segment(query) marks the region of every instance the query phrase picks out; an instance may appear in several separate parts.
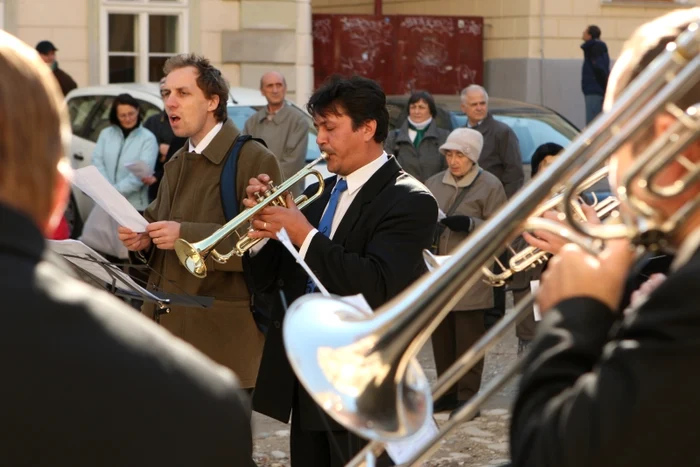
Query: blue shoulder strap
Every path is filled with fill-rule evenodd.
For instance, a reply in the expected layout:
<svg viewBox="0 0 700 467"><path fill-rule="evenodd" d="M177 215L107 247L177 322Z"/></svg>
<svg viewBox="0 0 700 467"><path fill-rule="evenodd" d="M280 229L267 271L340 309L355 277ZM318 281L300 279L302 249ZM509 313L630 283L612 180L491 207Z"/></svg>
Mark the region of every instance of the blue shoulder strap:
<svg viewBox="0 0 700 467"><path fill-rule="evenodd" d="M237 216L240 208L237 196L236 184L237 166L240 152L244 144L250 140L254 140L267 147L265 142L262 139L254 138L250 135L245 135L241 134L236 139L226 158L221 174L220 183L220 194L225 218L227 222ZM252 290L249 272L245 267L243 271L246 284L250 293L250 306L257 326L265 335L267 332L267 324L270 314L266 305L264 294L257 294Z"/></svg>
<svg viewBox="0 0 700 467"><path fill-rule="evenodd" d="M220 184L220 189L221 199L225 217L227 222L234 218L239 212L239 202L237 198L236 182L237 168L240 150L245 143L250 140L254 140L266 146L266 144L262 139L254 138L250 135L245 135L241 134L236 139L226 159L221 173Z"/></svg>

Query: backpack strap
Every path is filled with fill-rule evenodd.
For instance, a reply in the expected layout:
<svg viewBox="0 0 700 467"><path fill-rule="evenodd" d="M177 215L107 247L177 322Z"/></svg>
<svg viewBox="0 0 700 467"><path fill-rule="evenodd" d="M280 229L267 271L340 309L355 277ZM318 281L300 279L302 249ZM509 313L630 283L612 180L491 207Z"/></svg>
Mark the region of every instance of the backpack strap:
<svg viewBox="0 0 700 467"><path fill-rule="evenodd" d="M266 143L261 139L252 137L251 135L240 134L236 139L224 162L224 166L221 172L220 185L220 194L225 218L227 222L234 218L239 213L240 205L237 196L236 184L237 166L240 152L244 144L248 141L253 140L267 147Z"/></svg>
<svg viewBox="0 0 700 467"><path fill-rule="evenodd" d="M220 182L220 193L222 205L226 222L236 217L240 211L240 205L237 196L236 184L237 168L240 152L245 143L251 140L256 141L266 147L264 140L245 134L240 134L236 139L227 156L221 173ZM265 335L267 331L267 325L270 316L269 307L267 303L268 298L263 294L255 294L251 286L252 280L246 268L243 271L245 282L250 294L250 308L255 322L260 331Z"/></svg>

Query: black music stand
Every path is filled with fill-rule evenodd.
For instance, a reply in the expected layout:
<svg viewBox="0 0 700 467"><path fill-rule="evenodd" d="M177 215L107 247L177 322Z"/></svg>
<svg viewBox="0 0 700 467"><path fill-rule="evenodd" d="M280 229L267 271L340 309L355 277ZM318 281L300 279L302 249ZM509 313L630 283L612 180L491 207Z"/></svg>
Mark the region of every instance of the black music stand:
<svg viewBox="0 0 700 467"><path fill-rule="evenodd" d="M194 297L186 294L181 295L159 291L150 291L140 285L119 267L135 267L129 263L119 264L111 263L91 248L78 240L65 240L61 241L49 240L48 244L52 250L63 257L78 273L84 281L102 288L114 295L128 299L135 299L154 303L157 305L153 320L160 323L160 315L169 313L171 305L207 308L214 303L214 297Z"/></svg>

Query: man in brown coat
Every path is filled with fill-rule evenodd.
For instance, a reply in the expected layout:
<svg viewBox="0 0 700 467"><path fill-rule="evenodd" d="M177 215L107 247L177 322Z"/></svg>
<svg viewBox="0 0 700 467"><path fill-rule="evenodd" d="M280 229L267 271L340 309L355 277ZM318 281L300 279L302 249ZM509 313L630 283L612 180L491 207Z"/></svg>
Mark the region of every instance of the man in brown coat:
<svg viewBox="0 0 700 467"><path fill-rule="evenodd" d="M254 321L250 305L250 297L244 278L241 259L234 257L224 265L207 260L208 277L199 280L181 266L173 249L175 241L180 237L191 243L207 238L226 222L220 194L220 179L225 159L240 133L226 113L229 88L220 71L203 58L192 55L179 55L169 59L165 66L166 81L162 89L165 106L174 134L190 139L165 166L165 171L156 199L143 214L150 223L145 233L138 234L123 227L119 228L120 238L129 250L142 252L153 270L149 278L149 289L182 295L215 297L215 301L210 308L173 306L170 313L161 317L161 324L174 334L189 342L216 361L232 369L239 377L242 388L254 387L264 340ZM250 140L242 148L239 154L236 176L237 200L245 199L248 180L260 173L270 173L273 180L282 180L280 169L275 156L262 145ZM233 243L224 240L217 248L220 253L229 252ZM154 305L146 303L143 308L144 315L154 316Z"/></svg>

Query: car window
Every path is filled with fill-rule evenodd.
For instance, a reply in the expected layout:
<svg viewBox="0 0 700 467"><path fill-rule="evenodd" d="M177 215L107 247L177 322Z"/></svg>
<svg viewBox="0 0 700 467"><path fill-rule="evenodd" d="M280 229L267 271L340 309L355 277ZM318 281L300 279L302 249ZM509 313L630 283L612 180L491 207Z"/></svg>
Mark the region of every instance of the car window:
<svg viewBox="0 0 700 467"><path fill-rule="evenodd" d="M566 147L578 132L566 122L555 114L536 114L508 115L494 114L493 118L504 123L512 128L518 139L523 163L530 164L532 156L539 145L551 142ZM452 121L455 126L466 126L466 115L460 112L452 112Z"/></svg>
<svg viewBox="0 0 700 467"><path fill-rule="evenodd" d="M102 130L110 125L109 118L112 102L114 98L111 96L106 96L99 104L90 121L88 122L85 134L87 139L93 142L96 142L99 135Z"/></svg>
<svg viewBox="0 0 700 467"><path fill-rule="evenodd" d="M227 106L227 113L237 127L242 131L245 125L247 119L261 108L257 106ZM308 136L308 143L306 156L305 158L307 162L317 159L320 155L320 150L316 143L316 136L317 132L313 126L310 126ZM311 125L311 120L309 116L309 124Z"/></svg>
<svg viewBox="0 0 700 467"><path fill-rule="evenodd" d="M98 96L81 96L70 99L68 107L73 135L80 135L91 112L95 107L98 100Z"/></svg>
<svg viewBox="0 0 700 467"><path fill-rule="evenodd" d="M227 109L228 116L232 119L237 128L241 131L243 130L245 123L249 117L253 115L258 109L250 106L228 106Z"/></svg>

